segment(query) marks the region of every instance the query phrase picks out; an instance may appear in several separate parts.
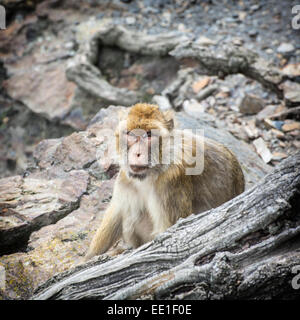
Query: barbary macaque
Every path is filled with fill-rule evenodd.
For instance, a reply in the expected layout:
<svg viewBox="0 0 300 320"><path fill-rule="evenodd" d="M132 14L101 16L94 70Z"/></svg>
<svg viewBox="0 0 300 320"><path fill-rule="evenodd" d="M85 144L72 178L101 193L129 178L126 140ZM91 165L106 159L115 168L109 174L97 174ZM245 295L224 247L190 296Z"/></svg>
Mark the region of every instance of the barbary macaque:
<svg viewBox="0 0 300 320"><path fill-rule="evenodd" d="M103 220L91 243L85 259L104 253L117 241L122 238L129 247L136 248L149 241L175 223L180 217L184 218L193 213L199 213L218 206L238 195L244 191L244 176L238 161L229 149L213 140L174 128L173 114L169 111L163 112L159 110L158 106L144 103L140 103L131 107L125 119L121 119L116 134L117 151L120 159L120 169L115 183L111 202L105 213Z"/></svg>

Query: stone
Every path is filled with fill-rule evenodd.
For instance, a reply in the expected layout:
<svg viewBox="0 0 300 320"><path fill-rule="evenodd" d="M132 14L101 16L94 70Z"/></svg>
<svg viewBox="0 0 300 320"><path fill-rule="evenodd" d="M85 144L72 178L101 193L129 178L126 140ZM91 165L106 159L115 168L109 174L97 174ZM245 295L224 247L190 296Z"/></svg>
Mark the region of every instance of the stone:
<svg viewBox="0 0 300 320"><path fill-rule="evenodd" d="M294 104L296 105L300 103L300 84L289 80L286 81L280 85L280 88L283 89L284 97L287 101L287 103Z"/></svg>
<svg viewBox="0 0 300 320"><path fill-rule="evenodd" d="M183 33L187 31L186 26L182 23L178 24L178 28L177 26L178 31L182 32Z"/></svg>
<svg viewBox="0 0 300 320"><path fill-rule="evenodd" d="M242 141L248 142L249 140L249 136L243 128L238 124L234 123L235 124L231 124L228 128L229 131L233 136Z"/></svg>
<svg viewBox="0 0 300 320"><path fill-rule="evenodd" d="M196 94L201 90L207 86L210 82L211 81L210 77L203 77L202 79L198 80L192 84L192 88L194 93Z"/></svg>
<svg viewBox="0 0 300 320"><path fill-rule="evenodd" d="M239 11L238 14L239 20L244 21L247 16L247 12L245 11Z"/></svg>
<svg viewBox="0 0 300 320"><path fill-rule="evenodd" d="M300 137L300 130L293 130L288 132L289 134L290 135L295 137L298 138Z"/></svg>
<svg viewBox="0 0 300 320"><path fill-rule="evenodd" d="M273 49L269 48L266 48L265 51L267 54L273 54L274 53Z"/></svg>
<svg viewBox="0 0 300 320"><path fill-rule="evenodd" d="M291 122L290 122L283 124L282 129L283 131L287 132L295 130L300 130L300 122L293 121Z"/></svg>
<svg viewBox="0 0 300 320"><path fill-rule="evenodd" d="M281 43L279 47L277 48L277 52L283 54L287 54L293 52L295 50L295 46L294 48L293 44L289 43Z"/></svg>
<svg viewBox="0 0 300 320"><path fill-rule="evenodd" d="M295 147L296 148L300 150L300 141L296 140L292 142Z"/></svg>
<svg viewBox="0 0 300 320"><path fill-rule="evenodd" d="M136 22L136 18L134 17L126 17L126 19L125 20L128 25L134 25Z"/></svg>
<svg viewBox="0 0 300 320"><path fill-rule="evenodd" d="M248 32L249 36L252 37L256 37L258 34L258 30L254 29L250 29Z"/></svg>
<svg viewBox="0 0 300 320"><path fill-rule="evenodd" d="M247 134L250 139L254 139L258 137L259 135L259 131L256 126L255 124L255 120L253 119L249 121L243 127L243 128Z"/></svg>
<svg viewBox="0 0 300 320"><path fill-rule="evenodd" d="M202 103L200 103L194 99L190 99L192 100L185 100L183 104L183 110L188 114L192 116L202 116L206 109L206 106Z"/></svg>
<svg viewBox="0 0 300 320"><path fill-rule="evenodd" d="M87 166L96 160L96 150L97 146L102 142L97 137L93 137L89 136L87 132L76 132L60 140L53 140L49 142L45 140L40 143L34 153L34 157L41 167L45 167L46 168L54 165L61 168L65 171L75 170L79 168L82 168ZM49 152L45 153L44 151L47 149ZM42 152L39 151L42 149Z"/></svg>
<svg viewBox="0 0 300 320"><path fill-rule="evenodd" d="M239 106L239 111L244 114L256 114L261 111L264 107L265 103L264 104L264 100L253 95L247 94L245 94Z"/></svg>
<svg viewBox="0 0 300 320"><path fill-rule="evenodd" d="M288 155L284 153L280 152L273 152L272 155L272 160L279 161L288 157Z"/></svg>
<svg viewBox="0 0 300 320"><path fill-rule="evenodd" d="M280 139L284 139L285 135L282 131L272 128L271 131L276 137L276 138ZM281 145L284 147L285 147L285 145Z"/></svg>
<svg viewBox="0 0 300 320"><path fill-rule="evenodd" d="M259 10L261 7L261 5L259 4L253 4L255 5L251 5L250 9L251 13L252 13Z"/></svg>
<svg viewBox="0 0 300 320"><path fill-rule="evenodd" d="M264 118L264 123L266 127L270 129L273 128L278 129L276 130L281 130L284 123L283 121L273 121L267 118L265 120Z"/></svg>
<svg viewBox="0 0 300 320"><path fill-rule="evenodd" d="M291 77L296 77L300 76L300 63L296 63L294 64L288 64L284 67L281 70L282 73L287 76L293 78Z"/></svg>
<svg viewBox="0 0 300 320"><path fill-rule="evenodd" d="M57 119L61 119L70 111L72 98L75 92L76 85L66 79L65 70L61 62L54 62L50 64L35 66L31 68L24 68L29 62L25 60L24 65L19 62L19 65L13 67L21 69L19 71L15 71L9 79L5 80L3 84L7 91L14 99L19 100L26 104L33 112L40 114L51 120Z"/></svg>
<svg viewBox="0 0 300 320"><path fill-rule="evenodd" d="M0 221L0 252L5 252L26 245L26 241L32 232L44 226L57 221L72 211L79 205L79 201L81 197L87 190L88 178L88 174L81 170L74 170L69 173L63 173L59 176L50 178L45 174L23 178L19 176L0 179L0 208L1 212Z"/></svg>
<svg viewBox="0 0 300 320"><path fill-rule="evenodd" d="M234 38L232 41L234 45L238 46L242 46L244 42L245 41L241 38Z"/></svg>
<svg viewBox="0 0 300 320"><path fill-rule="evenodd" d="M267 105L267 106L262 109L262 110L257 113L256 118L260 121L264 120L264 119L269 117L277 113L278 105Z"/></svg>
<svg viewBox="0 0 300 320"><path fill-rule="evenodd" d="M172 106L169 100L166 96L158 95L154 95L152 99L153 103L158 105L160 109L160 110L164 111L170 109L172 109Z"/></svg>
<svg viewBox="0 0 300 320"><path fill-rule="evenodd" d="M272 155L270 151L262 138L261 137L253 141L253 145L254 145L257 152L261 157L265 163L267 163L271 161L272 157Z"/></svg>
<svg viewBox="0 0 300 320"><path fill-rule="evenodd" d="M29 248L36 250L46 242L50 242L57 238L61 239L66 243L68 238L70 241L74 241L76 236L80 237L80 233L87 234L86 229L88 228L96 231L98 224L103 216L103 212L106 208L111 198L111 196L115 179L100 182L92 193L83 195L80 202L80 207L72 212L64 218L60 219L57 223L46 226L32 233L29 240ZM90 240L91 236L86 235Z"/></svg>

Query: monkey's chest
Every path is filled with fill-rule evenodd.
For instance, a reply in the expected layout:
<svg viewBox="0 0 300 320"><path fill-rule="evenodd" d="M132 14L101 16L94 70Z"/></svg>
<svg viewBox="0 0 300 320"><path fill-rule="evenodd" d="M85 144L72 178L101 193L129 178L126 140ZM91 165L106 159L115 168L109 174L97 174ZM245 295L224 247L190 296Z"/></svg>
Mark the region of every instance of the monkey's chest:
<svg viewBox="0 0 300 320"><path fill-rule="evenodd" d="M138 188L127 190L126 198L128 199L127 203L130 205L123 207L123 230L128 230L137 237L140 244L142 244L149 241L153 238L152 234L155 221L153 221L153 217L157 216L157 205L158 199L152 188L148 188L144 184L143 188L138 189Z"/></svg>
<svg viewBox="0 0 300 320"><path fill-rule="evenodd" d="M152 240L152 238L153 224L149 214L147 211L143 211L145 212L140 212L139 216L140 216L138 220L136 220L134 227L134 232L136 236L140 239L141 244L145 243L151 240Z"/></svg>
<svg viewBox="0 0 300 320"><path fill-rule="evenodd" d="M153 223L150 215L148 211L144 206L135 206L135 210L130 206L123 217L123 227L122 225L123 233L123 237L125 241L130 244L134 247L137 247L147 242L152 240L153 227Z"/></svg>

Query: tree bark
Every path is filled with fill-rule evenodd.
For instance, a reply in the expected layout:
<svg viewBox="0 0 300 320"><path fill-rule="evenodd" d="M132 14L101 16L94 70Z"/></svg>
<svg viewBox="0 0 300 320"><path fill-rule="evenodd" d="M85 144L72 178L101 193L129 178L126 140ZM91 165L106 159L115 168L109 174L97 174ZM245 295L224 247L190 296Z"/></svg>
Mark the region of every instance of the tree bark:
<svg viewBox="0 0 300 320"><path fill-rule="evenodd" d="M135 250L125 252L114 258L103 255L86 264L82 264L64 273L57 275L38 288L32 299L242 299L299 298L299 292L292 284L294 266L300 265L300 151L284 161L256 185L237 197L217 208L180 220L165 232L152 241Z"/></svg>

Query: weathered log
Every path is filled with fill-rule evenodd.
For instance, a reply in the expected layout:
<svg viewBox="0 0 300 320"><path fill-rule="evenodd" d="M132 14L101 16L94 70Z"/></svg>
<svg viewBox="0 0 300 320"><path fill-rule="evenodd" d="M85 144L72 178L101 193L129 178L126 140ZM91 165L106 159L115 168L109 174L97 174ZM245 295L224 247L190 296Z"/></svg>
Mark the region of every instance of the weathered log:
<svg viewBox="0 0 300 320"><path fill-rule="evenodd" d="M295 266L300 264L300 152L285 160L253 187L237 197L217 208L180 220L173 226L152 241L135 250L126 252L116 257L101 256L86 264L80 265L64 273L59 274L42 285L36 292L32 299L222 299L257 298L261 299L274 298L299 298L299 292L291 282L294 276Z"/></svg>
<svg viewBox="0 0 300 320"><path fill-rule="evenodd" d="M192 41L187 41L177 46L169 54L179 59L190 58L196 59L200 64L199 70L196 70L201 74L216 75L220 77L224 77L228 75L240 73L250 78L259 82L266 87L273 91L281 98L284 96L280 84L284 81L284 76L278 68L277 68L271 63L263 59L256 53L242 47L238 47L233 45L221 43L215 46L202 46Z"/></svg>
<svg viewBox="0 0 300 320"><path fill-rule="evenodd" d="M126 28L109 23L107 24L100 23L99 25L94 26L97 30L90 39L82 44L79 54L73 60L69 62L66 74L69 80L73 81L80 87L94 96L114 104L131 105L143 99L136 92L112 86L103 76L101 72L95 65L99 59L99 52L103 46L117 47L128 52L154 56L165 56L181 42L187 40L188 38L177 33L172 32L156 35L150 35L140 32L128 30Z"/></svg>
<svg viewBox="0 0 300 320"><path fill-rule="evenodd" d="M138 92L118 88L109 84L97 66L101 49L106 46L115 47L130 53L151 56L173 56L178 60L191 58L198 61L197 73L207 75L215 75L223 78L228 75L241 73L245 76L257 81L277 94L280 99L284 98L289 105L299 104L297 90L299 85L295 82L287 81L287 76L271 62L264 59L254 52L246 48L222 42L208 46L199 44L193 39L193 35L186 36L179 33L173 32L162 34L150 35L139 31L135 31L110 23L95 23L86 27L83 23L77 34L84 34L80 38L86 38L85 29L92 29L96 30L88 40L82 42L78 54L68 64L66 74L68 79L93 96L114 104L131 105L142 99ZM172 85L163 94L171 95L173 90L180 87L183 79L176 79Z"/></svg>

